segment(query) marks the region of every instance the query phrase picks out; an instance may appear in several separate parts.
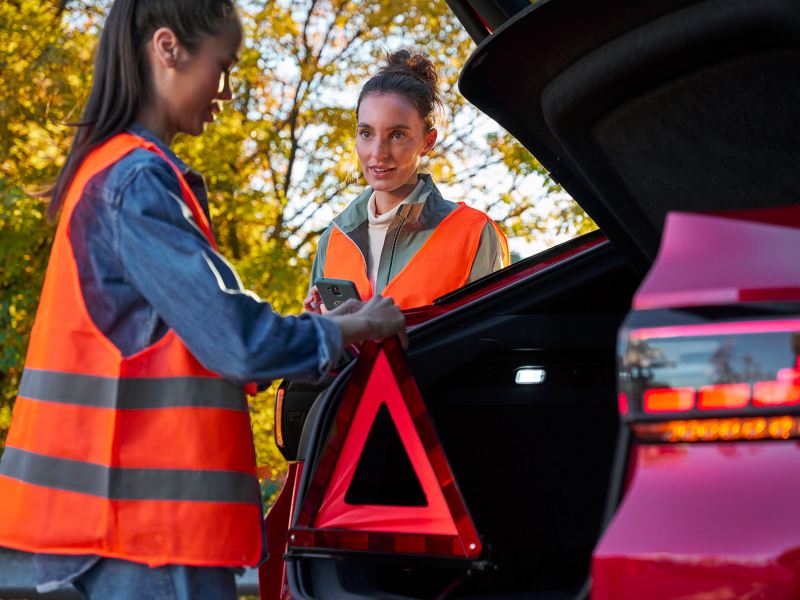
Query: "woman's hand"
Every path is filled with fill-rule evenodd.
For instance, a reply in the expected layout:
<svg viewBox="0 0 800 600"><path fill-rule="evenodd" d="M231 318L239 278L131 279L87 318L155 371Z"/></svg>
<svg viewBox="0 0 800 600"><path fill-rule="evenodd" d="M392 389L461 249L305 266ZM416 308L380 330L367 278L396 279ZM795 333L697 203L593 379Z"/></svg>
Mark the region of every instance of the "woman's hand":
<svg viewBox="0 0 800 600"><path fill-rule="evenodd" d="M358 312L365 305L362 301L350 298L331 311L326 311L326 316L333 317L347 315Z"/></svg>
<svg viewBox="0 0 800 600"><path fill-rule="evenodd" d="M317 314L322 314L323 312L324 305L316 285L311 288L308 298L304 298L303 305L305 311Z"/></svg>
<svg viewBox="0 0 800 600"><path fill-rule="evenodd" d="M400 339L404 348L408 346L405 328L405 317L402 312L395 304L392 298L375 295L363 306L359 314L368 321L368 332L366 339L379 341L396 334Z"/></svg>
<svg viewBox="0 0 800 600"><path fill-rule="evenodd" d="M379 341L394 335L398 335L403 347L407 348L408 344L407 335L405 329L405 318L403 314L391 298L375 295L367 303L361 303L356 300L349 300L326 315L335 321L341 329L343 340L346 345L367 340Z"/></svg>

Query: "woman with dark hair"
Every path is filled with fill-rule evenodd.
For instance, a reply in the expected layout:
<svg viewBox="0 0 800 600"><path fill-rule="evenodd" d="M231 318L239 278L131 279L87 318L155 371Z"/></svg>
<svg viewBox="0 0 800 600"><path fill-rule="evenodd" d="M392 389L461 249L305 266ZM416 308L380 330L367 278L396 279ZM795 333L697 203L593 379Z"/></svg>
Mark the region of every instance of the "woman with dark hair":
<svg viewBox="0 0 800 600"><path fill-rule="evenodd" d="M363 174L369 186L339 215L321 236L313 266L310 292L304 303L306 310L319 313L321 300L315 284L322 277L354 281L362 300L379 293L392 298L403 309L431 304L434 299L509 264L507 241L497 225L481 211L443 199L430 176L419 172L421 159L429 153L437 140L436 114L441 105L437 85L437 74L431 61L423 54L400 50L387 56L387 63L362 88L357 104L356 149Z"/></svg>
<svg viewBox="0 0 800 600"><path fill-rule="evenodd" d="M243 288L236 272L215 249L203 179L168 148L177 132L198 136L232 96L229 79L241 43L242 29L232 0L116 0L110 10L97 52L92 91L71 150L53 191L51 215L60 215L10 429L0 464L0 546L34 553L42 593L72 583L86 597L107 600L137 598L236 598L233 568L256 565L263 558L262 513L245 388L283 376L321 378L348 343L403 333L404 317L390 299L379 298L362 306L355 302L328 316L281 317L265 302Z"/></svg>

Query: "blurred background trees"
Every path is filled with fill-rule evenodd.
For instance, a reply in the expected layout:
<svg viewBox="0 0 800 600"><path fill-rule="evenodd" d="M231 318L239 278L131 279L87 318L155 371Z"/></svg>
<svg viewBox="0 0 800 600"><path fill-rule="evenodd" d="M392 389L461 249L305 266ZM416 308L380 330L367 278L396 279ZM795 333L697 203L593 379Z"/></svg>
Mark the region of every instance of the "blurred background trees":
<svg viewBox="0 0 800 600"><path fill-rule="evenodd" d="M354 150L355 104L360 85L376 70L386 50L416 46L430 55L438 65L445 106L439 142L426 167L440 183L446 197L487 210L507 231L516 255L527 255L559 240L593 229L595 224L548 177L537 161L507 134L458 95L456 77L475 46L441 0L268 0L239 2L246 35L241 60L234 72L234 100L200 138L178 137L174 151L206 176L210 193L212 218L221 250L235 264L244 282L281 312L300 311L318 235L363 185ZM54 1L4 0L0 2L0 321L0 446L7 428L49 250L52 228L45 220L46 201L34 195L51 184L68 151L72 130L66 123L77 121L90 86L92 52L110 0ZM272 441L272 393L264 393L253 400L253 420L260 462L283 470Z"/></svg>

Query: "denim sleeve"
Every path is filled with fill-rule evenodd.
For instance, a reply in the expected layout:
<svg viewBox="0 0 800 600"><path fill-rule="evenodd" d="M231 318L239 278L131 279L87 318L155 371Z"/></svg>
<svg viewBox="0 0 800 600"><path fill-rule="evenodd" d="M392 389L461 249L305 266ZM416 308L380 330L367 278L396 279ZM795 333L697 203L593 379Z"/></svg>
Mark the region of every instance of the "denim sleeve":
<svg viewBox="0 0 800 600"><path fill-rule="evenodd" d="M320 379L339 358L343 344L338 326L331 319L309 314L283 317L274 312L270 305L245 288L232 266L212 247L196 225L181 193L177 177L166 161L157 160L138 165L119 193L119 218L116 224L119 258L127 277L169 327L173 329L199 361L208 369L232 381L241 382L253 381L262 382L283 377Z"/></svg>

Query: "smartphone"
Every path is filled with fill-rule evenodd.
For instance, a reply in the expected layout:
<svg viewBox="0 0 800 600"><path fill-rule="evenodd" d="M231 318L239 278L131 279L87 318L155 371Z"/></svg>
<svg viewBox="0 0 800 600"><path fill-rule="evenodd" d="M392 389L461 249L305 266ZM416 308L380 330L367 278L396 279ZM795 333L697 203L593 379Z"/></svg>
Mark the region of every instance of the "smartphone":
<svg viewBox="0 0 800 600"><path fill-rule="evenodd" d="M349 280L345 280L329 278L321 278L317 280L316 285L325 306L329 310L333 310L347 300L352 298L360 300L360 296L354 283Z"/></svg>

